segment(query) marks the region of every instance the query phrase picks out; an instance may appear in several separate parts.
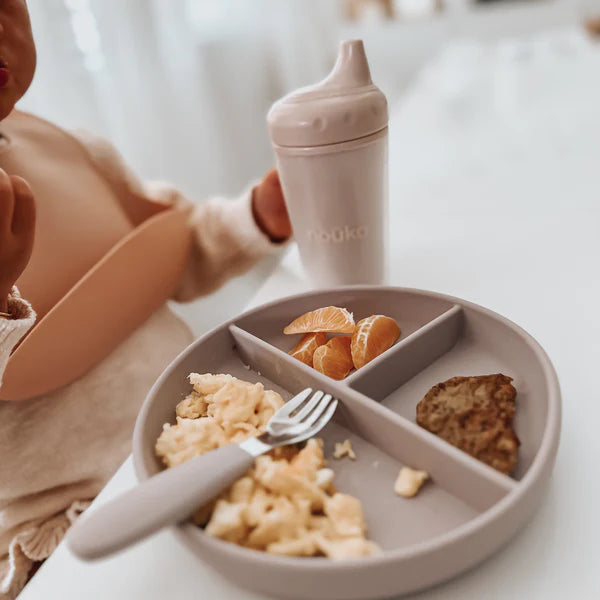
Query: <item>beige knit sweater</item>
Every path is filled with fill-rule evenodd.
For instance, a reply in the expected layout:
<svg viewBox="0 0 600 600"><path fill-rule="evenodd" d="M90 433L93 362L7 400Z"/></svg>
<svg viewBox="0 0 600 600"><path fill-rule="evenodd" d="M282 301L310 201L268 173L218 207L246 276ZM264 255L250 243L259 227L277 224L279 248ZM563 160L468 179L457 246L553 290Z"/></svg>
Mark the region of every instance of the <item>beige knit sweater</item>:
<svg viewBox="0 0 600 600"><path fill-rule="evenodd" d="M165 367L193 339L190 330L165 305L99 364L75 382L45 396L17 402L0 401L0 600L13 599L25 584L32 563L50 555L75 517L87 506L130 452L130 439L137 412L150 386ZM194 246L187 269L176 295L177 300L188 300L215 289L230 277L248 268L258 258L277 249L258 228L253 219L248 191L234 202L212 201L197 205L192 215ZM107 144L87 139L86 143L97 167L111 179L121 179L132 191L177 206L189 206L189 202L169 186L142 184L127 171L117 153ZM10 319L0 317L0 379L12 350L34 322L35 314L28 302L20 297L15 287L9 301Z"/></svg>

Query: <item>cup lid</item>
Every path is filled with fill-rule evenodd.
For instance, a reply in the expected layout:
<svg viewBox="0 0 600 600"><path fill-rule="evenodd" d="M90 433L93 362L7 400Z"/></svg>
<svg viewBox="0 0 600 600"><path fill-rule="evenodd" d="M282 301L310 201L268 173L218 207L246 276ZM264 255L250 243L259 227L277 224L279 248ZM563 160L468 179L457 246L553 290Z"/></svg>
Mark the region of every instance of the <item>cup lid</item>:
<svg viewBox="0 0 600 600"><path fill-rule="evenodd" d="M299 147L324 145L348 141L369 135L386 127L388 122L387 103L384 94L373 84L362 40L346 40L341 43L334 68L326 78L317 84L300 89L278 100L270 109L267 118L269 132L272 142L277 145Z"/></svg>

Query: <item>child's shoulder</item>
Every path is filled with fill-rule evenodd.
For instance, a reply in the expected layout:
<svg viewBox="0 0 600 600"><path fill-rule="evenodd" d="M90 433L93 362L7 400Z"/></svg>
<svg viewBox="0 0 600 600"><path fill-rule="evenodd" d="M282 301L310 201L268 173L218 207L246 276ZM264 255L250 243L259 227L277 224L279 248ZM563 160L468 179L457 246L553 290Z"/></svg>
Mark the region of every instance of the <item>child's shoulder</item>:
<svg viewBox="0 0 600 600"><path fill-rule="evenodd" d="M42 130L48 132L52 132L56 134L71 137L69 133L59 126L44 118L22 110L14 109L2 122L2 129L12 129L22 131Z"/></svg>
<svg viewBox="0 0 600 600"><path fill-rule="evenodd" d="M0 132L12 143L19 143L33 149L51 147L56 150L60 148L68 152L81 155L89 155L89 150L86 143L79 136L44 118L25 111L15 109L0 123Z"/></svg>
<svg viewBox="0 0 600 600"><path fill-rule="evenodd" d="M117 153L112 144L104 138L84 129L78 129L72 130L66 129L40 116L18 109L14 109L2 122L0 126L1 130L9 134L21 133L42 134L52 134L70 141L81 148L88 154L94 157L97 155L109 155Z"/></svg>
<svg viewBox="0 0 600 600"><path fill-rule="evenodd" d="M27 140L29 148L52 147L56 150L60 148L68 153L81 156L96 169L109 163L112 168L119 161L114 156L118 154L107 140L90 132L83 130L68 130L42 117L22 110L15 109L0 123L0 130L11 142Z"/></svg>

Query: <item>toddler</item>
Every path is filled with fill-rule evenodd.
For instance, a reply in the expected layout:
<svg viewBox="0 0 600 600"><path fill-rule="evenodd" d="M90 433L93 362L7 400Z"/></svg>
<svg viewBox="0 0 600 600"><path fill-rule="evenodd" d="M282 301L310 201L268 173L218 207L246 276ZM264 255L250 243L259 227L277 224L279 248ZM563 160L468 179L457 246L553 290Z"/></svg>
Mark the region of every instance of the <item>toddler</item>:
<svg viewBox="0 0 600 600"><path fill-rule="evenodd" d="M13 599L23 587L34 562L43 560L52 552L75 517L88 505L128 454L133 422L147 391L165 366L193 339L190 330L165 305L169 297L183 302L210 292L266 254L273 251L292 234L276 171L269 172L261 183L234 201L193 204L167 185L141 183L124 165L111 145L90 137L74 136L45 121L12 109L31 83L37 59L25 0L2 0L0 6L0 368L0 599Z"/></svg>

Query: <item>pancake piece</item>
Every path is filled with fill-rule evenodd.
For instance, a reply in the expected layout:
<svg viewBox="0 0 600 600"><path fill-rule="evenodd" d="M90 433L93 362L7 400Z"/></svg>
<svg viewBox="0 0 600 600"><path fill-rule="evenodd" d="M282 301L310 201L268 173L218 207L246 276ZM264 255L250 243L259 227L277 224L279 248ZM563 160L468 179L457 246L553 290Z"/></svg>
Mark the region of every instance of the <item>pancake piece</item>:
<svg viewBox="0 0 600 600"><path fill-rule="evenodd" d="M493 374L484 376L454 377L433 387L417 405L417 423L424 428L477 459L508 475L514 470L517 462L520 442L513 429L513 420L516 410L515 402L516 390L512 384L512 379L502 374Z"/></svg>

